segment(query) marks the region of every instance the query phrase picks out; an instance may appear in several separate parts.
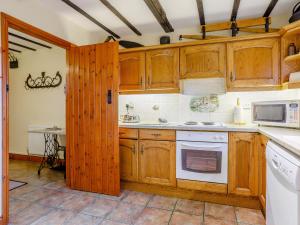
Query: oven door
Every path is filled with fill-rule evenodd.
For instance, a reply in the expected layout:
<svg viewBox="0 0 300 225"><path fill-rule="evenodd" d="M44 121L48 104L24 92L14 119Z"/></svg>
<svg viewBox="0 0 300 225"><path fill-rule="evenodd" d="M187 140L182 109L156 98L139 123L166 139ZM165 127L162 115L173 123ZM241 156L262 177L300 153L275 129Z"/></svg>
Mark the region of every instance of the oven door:
<svg viewBox="0 0 300 225"><path fill-rule="evenodd" d="M184 179L202 181L212 182L219 183L227 183L227 179L228 143L218 143L196 142L191 142L177 141L176 164L176 177L180 179Z"/></svg>

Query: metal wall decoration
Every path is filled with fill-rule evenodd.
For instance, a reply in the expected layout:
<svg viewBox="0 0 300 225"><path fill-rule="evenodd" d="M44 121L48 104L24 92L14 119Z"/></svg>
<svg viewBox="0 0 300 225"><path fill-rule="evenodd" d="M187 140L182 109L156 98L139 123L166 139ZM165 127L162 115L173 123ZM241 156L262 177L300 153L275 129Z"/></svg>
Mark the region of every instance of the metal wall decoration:
<svg viewBox="0 0 300 225"><path fill-rule="evenodd" d="M211 95L202 97L195 97L191 98L190 103L190 108L192 112L214 112L218 109L219 105L219 103L218 96L213 94L212 94Z"/></svg>
<svg viewBox="0 0 300 225"><path fill-rule="evenodd" d="M44 71L41 74L41 76L34 79L32 78L31 74L29 74L25 82L25 87L27 90L30 89L47 88L51 88L58 87L62 82L62 77L58 71L54 77L46 76Z"/></svg>
<svg viewBox="0 0 300 225"><path fill-rule="evenodd" d="M14 55L13 53L9 52L8 57L9 55L9 60L11 70L12 69L18 68L18 64L19 66L18 61L18 60Z"/></svg>

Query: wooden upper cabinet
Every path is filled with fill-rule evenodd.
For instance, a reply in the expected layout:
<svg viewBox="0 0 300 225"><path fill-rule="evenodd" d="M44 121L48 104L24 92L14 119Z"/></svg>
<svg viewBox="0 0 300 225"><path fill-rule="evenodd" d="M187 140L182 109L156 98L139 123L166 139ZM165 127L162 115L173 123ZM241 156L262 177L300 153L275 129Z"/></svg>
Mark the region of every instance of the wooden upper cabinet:
<svg viewBox="0 0 300 225"><path fill-rule="evenodd" d="M238 41L227 44L227 86L228 90L245 90L249 89L256 90L259 88L265 88L276 85L279 85L279 67L280 63L279 46L279 38L270 38L266 39L243 41Z"/></svg>
<svg viewBox="0 0 300 225"><path fill-rule="evenodd" d="M136 140L125 139L121 139L119 140L120 158L120 175L122 180L133 181L137 181L138 179L138 141Z"/></svg>
<svg viewBox="0 0 300 225"><path fill-rule="evenodd" d="M175 142L167 141L160 141L144 140L139 142L139 180L145 183L156 184L170 186L176 186L176 171L175 167L176 161L176 155L175 157L176 151Z"/></svg>
<svg viewBox="0 0 300 225"><path fill-rule="evenodd" d="M256 133L245 133L231 132L229 138L229 148L228 185L228 193L240 195L245 196L258 196L258 153L256 143Z"/></svg>
<svg viewBox="0 0 300 225"><path fill-rule="evenodd" d="M147 51L146 54L146 89L179 89L179 48L171 48L169 49L163 49Z"/></svg>
<svg viewBox="0 0 300 225"><path fill-rule="evenodd" d="M226 53L225 44L210 44L208 45L201 45L184 47L180 49L180 79L195 78L223 77L225 77L226 59Z"/></svg>
<svg viewBox="0 0 300 225"><path fill-rule="evenodd" d="M119 60L120 64L120 83L119 88L120 92L125 91L137 91L144 90L145 88L145 52L134 52L132 53L124 53L120 54Z"/></svg>

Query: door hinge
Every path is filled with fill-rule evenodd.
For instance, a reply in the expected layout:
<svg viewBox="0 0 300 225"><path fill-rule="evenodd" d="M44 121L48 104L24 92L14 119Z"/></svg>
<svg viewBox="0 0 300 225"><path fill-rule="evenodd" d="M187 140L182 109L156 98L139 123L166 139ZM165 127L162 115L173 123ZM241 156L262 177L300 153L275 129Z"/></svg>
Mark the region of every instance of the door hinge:
<svg viewBox="0 0 300 225"><path fill-rule="evenodd" d="M6 84L6 92L9 92L9 84Z"/></svg>

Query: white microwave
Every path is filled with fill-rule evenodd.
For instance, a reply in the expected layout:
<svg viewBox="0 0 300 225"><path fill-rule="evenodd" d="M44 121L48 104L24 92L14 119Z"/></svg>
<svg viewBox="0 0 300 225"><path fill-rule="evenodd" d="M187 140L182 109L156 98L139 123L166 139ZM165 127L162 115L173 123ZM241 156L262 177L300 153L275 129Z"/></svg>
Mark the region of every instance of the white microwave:
<svg viewBox="0 0 300 225"><path fill-rule="evenodd" d="M260 125L273 126L287 127L296 128L300 128L300 100L285 100L283 101L274 101L256 102L252 103L252 122Z"/></svg>

